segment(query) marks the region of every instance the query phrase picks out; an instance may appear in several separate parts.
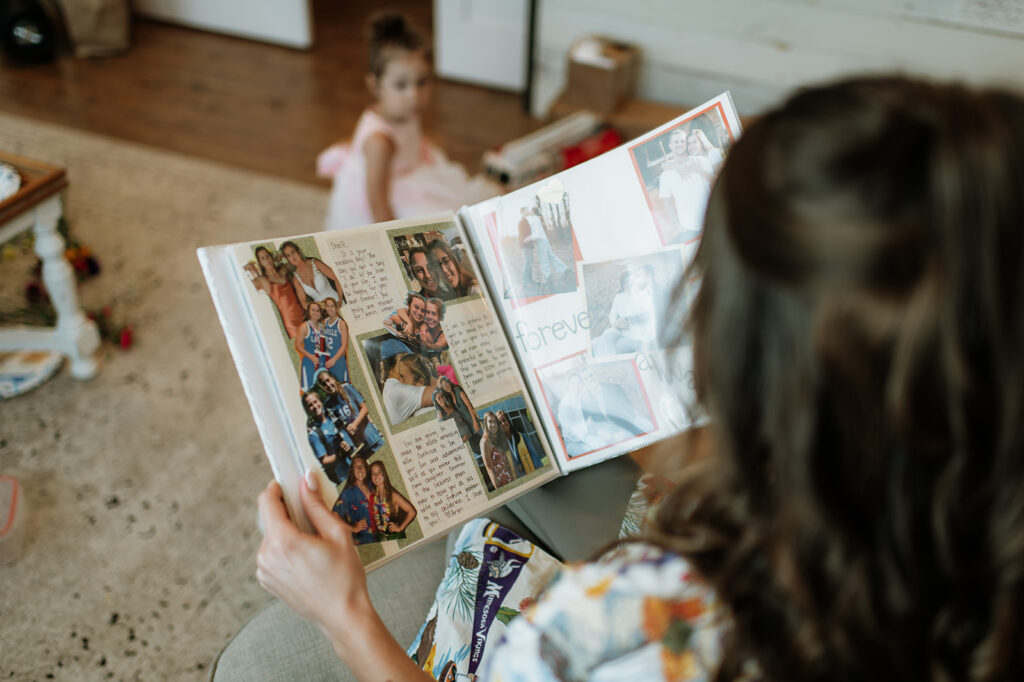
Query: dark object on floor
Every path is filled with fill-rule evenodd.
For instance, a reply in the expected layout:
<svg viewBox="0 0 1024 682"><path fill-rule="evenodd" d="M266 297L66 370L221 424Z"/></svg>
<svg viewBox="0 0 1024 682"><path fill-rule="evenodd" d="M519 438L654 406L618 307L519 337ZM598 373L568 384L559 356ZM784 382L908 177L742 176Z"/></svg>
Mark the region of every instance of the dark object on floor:
<svg viewBox="0 0 1024 682"><path fill-rule="evenodd" d="M6 57L13 62L25 64L36 64L53 60L57 38L57 32L54 23L48 14L36 0L7 0L0 3L0 44Z"/></svg>

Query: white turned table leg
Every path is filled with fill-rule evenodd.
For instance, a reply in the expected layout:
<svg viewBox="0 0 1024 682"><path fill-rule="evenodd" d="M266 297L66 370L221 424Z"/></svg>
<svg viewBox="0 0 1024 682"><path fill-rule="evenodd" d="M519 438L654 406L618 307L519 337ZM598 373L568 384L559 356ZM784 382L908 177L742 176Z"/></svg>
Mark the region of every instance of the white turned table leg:
<svg viewBox="0 0 1024 682"><path fill-rule="evenodd" d="M86 317L79 306L73 269L64 256L65 243L57 228L62 212L61 198L59 194L48 199L36 207L35 234L35 249L43 264L42 271L43 281L57 314L57 323L55 332L57 349L69 355L71 374L78 379L92 378L97 372L98 366L94 354L99 345L99 335L95 323Z"/></svg>

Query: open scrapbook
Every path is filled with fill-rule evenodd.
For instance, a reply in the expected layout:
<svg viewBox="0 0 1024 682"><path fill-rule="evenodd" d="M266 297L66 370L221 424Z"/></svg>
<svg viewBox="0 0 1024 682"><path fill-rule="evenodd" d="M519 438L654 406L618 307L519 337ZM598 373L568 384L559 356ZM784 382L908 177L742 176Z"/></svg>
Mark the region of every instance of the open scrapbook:
<svg viewBox="0 0 1024 682"><path fill-rule="evenodd" d="M643 447L695 424L687 339L661 327L676 329L688 289L678 285L699 241L703 214L715 173L740 131L739 119L726 93L636 140L537 183L451 213L339 231L275 238L199 249L199 257L265 449L294 519L304 524L296 490L306 469L317 471L328 503L352 525L362 560L370 569L555 477Z"/></svg>

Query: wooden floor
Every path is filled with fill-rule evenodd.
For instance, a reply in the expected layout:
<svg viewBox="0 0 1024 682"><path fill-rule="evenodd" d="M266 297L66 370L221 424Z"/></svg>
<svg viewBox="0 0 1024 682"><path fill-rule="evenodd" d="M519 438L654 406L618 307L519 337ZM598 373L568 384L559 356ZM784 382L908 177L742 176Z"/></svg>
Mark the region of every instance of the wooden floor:
<svg viewBox="0 0 1024 682"><path fill-rule="evenodd" d="M316 154L337 139L350 135L360 112L371 100L365 86L366 50L362 32L366 18L382 4L368 0L314 0L315 46L306 52L144 20L135 20L130 49L123 56L81 60L66 55L49 64L27 67L0 64L0 110L300 181L327 184L313 175ZM436 83L432 110L425 123L433 138L456 160L477 171L482 151L535 129L541 124L525 114L519 95L441 80ZM431 25L431 3L424 0L393 0L387 5L404 11L429 33Z"/></svg>

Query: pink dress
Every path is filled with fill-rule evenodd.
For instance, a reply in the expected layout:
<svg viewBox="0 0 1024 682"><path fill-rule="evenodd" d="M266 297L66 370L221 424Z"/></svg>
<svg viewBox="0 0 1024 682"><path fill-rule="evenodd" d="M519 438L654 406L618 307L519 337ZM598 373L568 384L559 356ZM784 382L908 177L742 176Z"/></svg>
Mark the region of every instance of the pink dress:
<svg viewBox="0 0 1024 682"><path fill-rule="evenodd" d="M448 160L442 151L423 135L417 117L401 124L390 123L371 108L363 112L350 142L333 145L320 154L317 161L317 172L319 176L333 178L333 187L325 221L325 229L344 229L373 223L366 191L366 165L362 150L368 136L381 132L393 142L395 149L391 172L390 201L397 218L417 217L446 210L457 210L463 206L494 197L501 193L500 187L480 176L470 177L461 166Z"/></svg>

